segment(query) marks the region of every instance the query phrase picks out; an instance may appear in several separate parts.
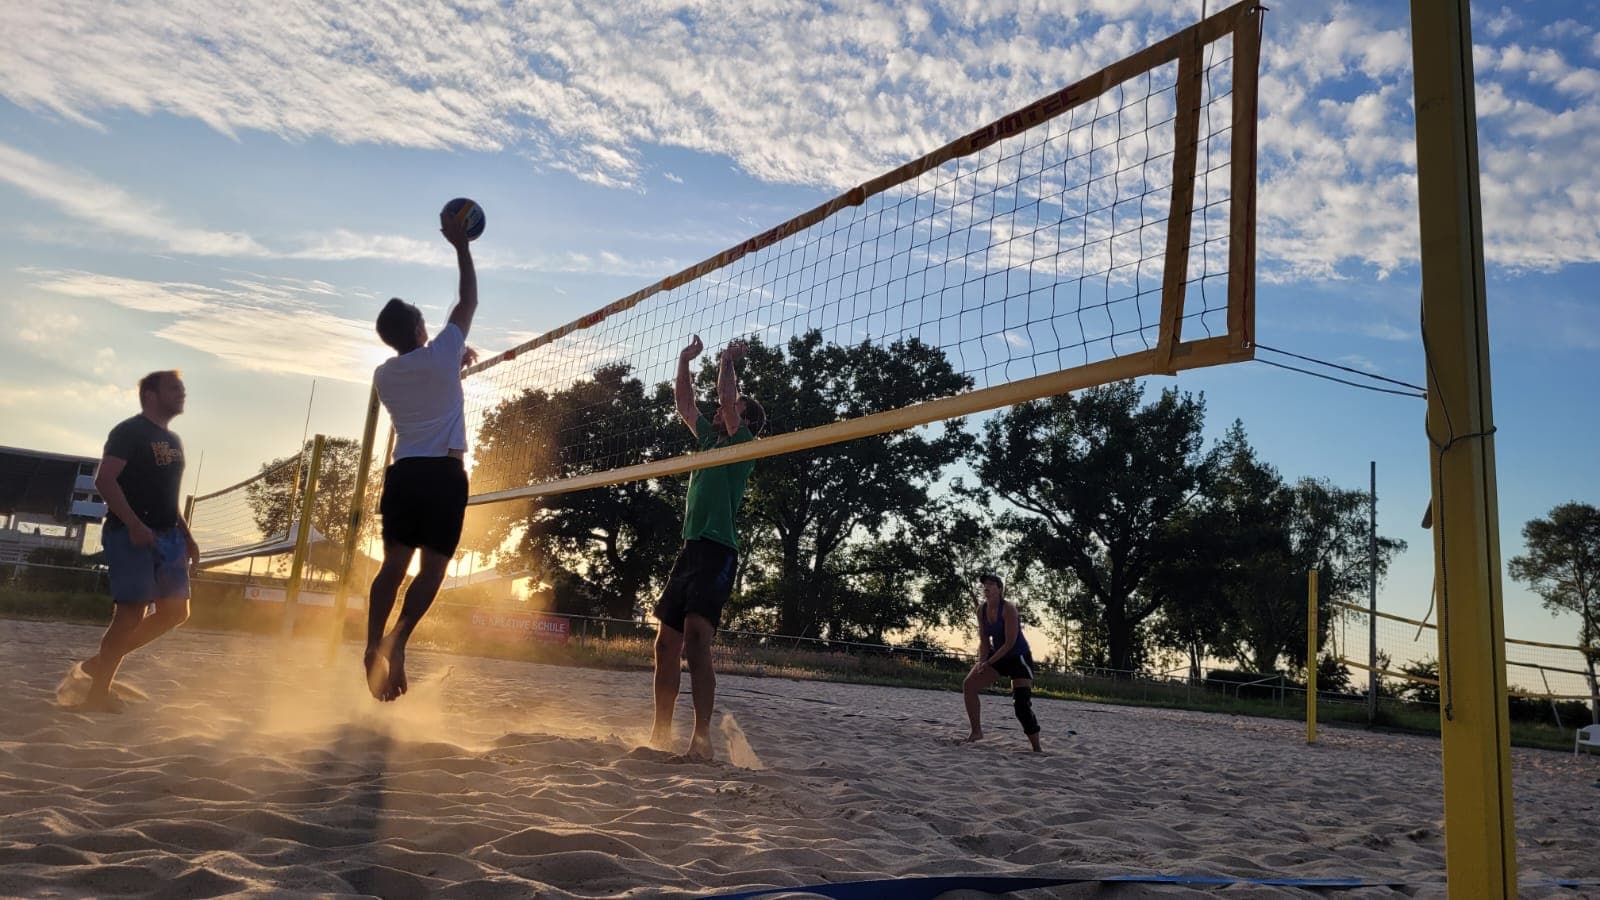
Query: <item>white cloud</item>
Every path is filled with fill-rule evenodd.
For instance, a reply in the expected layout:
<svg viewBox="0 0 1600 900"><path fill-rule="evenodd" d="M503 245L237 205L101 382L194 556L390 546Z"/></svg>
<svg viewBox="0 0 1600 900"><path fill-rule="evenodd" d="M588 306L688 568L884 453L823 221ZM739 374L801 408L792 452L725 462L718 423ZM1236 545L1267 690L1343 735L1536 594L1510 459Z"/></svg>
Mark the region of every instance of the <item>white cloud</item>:
<svg viewBox="0 0 1600 900"><path fill-rule="evenodd" d="M61 343L78 333L83 323L82 318L69 310L55 309L19 301L12 301L7 304L11 321L19 324L14 333L17 339L26 344L45 345Z"/></svg>
<svg viewBox="0 0 1600 900"><path fill-rule="evenodd" d="M106 4L93 0L59 0L7 9L7 27L0 31L0 96L84 124L123 110L191 117L227 135L253 129L295 139L512 152L594 183L640 190L652 148L669 147L728 156L741 170L770 181L841 188L857 183L1136 50L1193 21L1195 8L1145 0L1085 0L1042 7L1033 0L960 0L902 5L871 0L828 7L790 0L710 7L659 2L623 6L560 0L508 0L457 6L378 0L289 7L246 5L221 18L202 0ZM1391 4L1297 4L1268 14L1261 95L1260 254L1266 278L1329 277L1352 265L1385 274L1413 264L1417 254L1409 23ZM1600 73L1574 61L1585 50L1600 57L1600 38L1529 48L1502 40L1526 24L1505 7L1488 18L1474 55L1482 76L1480 134L1490 262L1510 268L1600 261L1600 212L1585 204L1600 182L1589 161L1600 156L1591 110L1600 91ZM316 259L374 259L449 265L444 249L401 236L340 234L269 239L183 225L112 188L12 151L0 164L13 183L85 220L183 253ZM486 265L564 271L563 266L630 266L629 274L661 274L677 265L558 254L543 258L485 260ZM1535 151L1551 178L1521 177Z"/></svg>
<svg viewBox="0 0 1600 900"><path fill-rule="evenodd" d="M1373 374L1380 374L1382 370L1377 364L1370 359L1360 354L1349 354L1337 357L1336 361L1348 367L1355 368Z"/></svg>
<svg viewBox="0 0 1600 900"><path fill-rule="evenodd" d="M163 315L169 320L153 332L159 337L198 350L245 370L333 378L365 384L384 351L372 335L370 322L340 317L320 305L319 299L337 291L328 284L290 279L236 278L217 286L155 281L78 271L22 270L35 278L31 287L45 293L110 304L130 310ZM114 352L102 351L94 360L95 372L113 367L116 360Z"/></svg>
<svg viewBox="0 0 1600 900"><path fill-rule="evenodd" d="M199 255L255 256L264 254L266 250L246 235L189 228L171 221L157 206L133 197L121 189L30 155L0 142L0 180L52 205L77 218L85 220L114 233L146 239L174 252Z"/></svg>
<svg viewBox="0 0 1600 900"><path fill-rule="evenodd" d="M23 270L28 273L45 276L33 286L49 293L80 299L101 300L128 309L145 312L175 314L198 312L228 296L226 291L188 283L141 281L85 272L55 272L40 270Z"/></svg>
<svg viewBox="0 0 1600 900"><path fill-rule="evenodd" d="M1490 36L1498 37L1511 30L1521 26L1521 21L1509 7L1502 6L1498 12L1489 18L1485 24L1485 30Z"/></svg>
<svg viewBox="0 0 1600 900"><path fill-rule="evenodd" d="M685 179L671 172L663 172L663 177L668 181L677 184L685 184Z"/></svg>
<svg viewBox="0 0 1600 900"><path fill-rule="evenodd" d="M456 258L444 242L394 235L357 233L344 229L290 236L267 244L247 234L206 231L185 226L162 214L159 206L85 173L65 169L0 142L0 178L93 227L119 235L145 240L155 249L187 256L325 261L369 260L454 268ZM624 275L664 274L685 264L670 258L629 258L618 254L546 253L531 256L492 249L476 254L479 269L503 268L543 272L593 272ZM130 308L171 310L175 304L204 302L205 289L187 284L174 287L163 286L145 298L119 293ZM85 284L56 286L56 292L93 291L92 276Z"/></svg>

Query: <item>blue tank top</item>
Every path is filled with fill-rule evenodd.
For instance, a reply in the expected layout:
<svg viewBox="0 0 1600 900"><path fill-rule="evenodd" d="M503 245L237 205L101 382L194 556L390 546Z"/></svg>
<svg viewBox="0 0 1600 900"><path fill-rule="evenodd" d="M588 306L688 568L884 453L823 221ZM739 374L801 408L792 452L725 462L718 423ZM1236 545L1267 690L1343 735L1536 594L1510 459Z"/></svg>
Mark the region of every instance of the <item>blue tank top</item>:
<svg viewBox="0 0 1600 900"><path fill-rule="evenodd" d="M1002 604L998 618L992 621L988 618L988 603L982 603L979 609L980 620L982 624L982 632L986 639L991 653L1000 648L1005 642L1004 604ZM1006 657L1029 655L1029 648L1019 620L1016 642Z"/></svg>

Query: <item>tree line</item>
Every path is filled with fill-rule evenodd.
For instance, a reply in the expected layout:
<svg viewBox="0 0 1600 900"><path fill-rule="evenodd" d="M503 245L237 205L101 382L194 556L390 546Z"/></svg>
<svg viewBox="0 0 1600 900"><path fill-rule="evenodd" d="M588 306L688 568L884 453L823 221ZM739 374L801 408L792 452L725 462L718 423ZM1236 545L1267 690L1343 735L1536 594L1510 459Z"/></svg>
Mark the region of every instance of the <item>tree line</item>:
<svg viewBox="0 0 1600 900"><path fill-rule="evenodd" d="M929 645L940 628L971 626L976 574L997 570L1029 623L1072 633L1069 662L1121 670L1148 670L1159 662L1181 659L1197 674L1203 660L1220 660L1254 672L1292 671L1306 665L1306 571L1318 567L1321 639L1331 630L1330 604L1364 598L1370 571L1367 493L1320 478L1288 479L1258 455L1240 421L1207 447L1204 396L1122 382L1014 405L972 427L955 420L762 459L751 477L739 523L742 553L725 626L837 641L881 642L892 633ZM647 613L677 551L686 477L675 475L542 498L470 507L462 549L549 586L546 600L554 612L632 618ZM670 384L648 385L621 363L603 367L560 391L524 390L489 409L473 440L474 492L536 483L682 454L691 438L675 414ZM912 338L885 345L828 343L814 330L776 346L752 341L741 376L742 390L763 400L770 437L944 397L973 387L940 350ZM1600 512L1570 503L1525 529L1530 554L1510 560L1509 574L1532 584L1551 608L1579 611L1586 645L1595 643L1595 588L1600 561ZM332 507L349 500L358 448L337 443L325 454L324 483L337 486L321 519L330 538L343 540L344 519ZM263 525L277 524L290 506L287 481L250 498ZM1378 535L1376 561L1380 580L1405 542ZM709 362L696 375L701 397L714 398L715 371ZM1325 673L1338 685L1342 671L1323 660Z"/></svg>

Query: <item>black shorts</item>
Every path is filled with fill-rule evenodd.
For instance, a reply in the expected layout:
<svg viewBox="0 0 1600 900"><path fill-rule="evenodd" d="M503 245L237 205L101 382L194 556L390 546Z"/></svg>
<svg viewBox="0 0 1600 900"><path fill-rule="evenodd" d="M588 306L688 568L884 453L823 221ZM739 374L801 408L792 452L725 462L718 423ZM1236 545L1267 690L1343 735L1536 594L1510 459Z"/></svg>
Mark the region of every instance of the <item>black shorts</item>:
<svg viewBox="0 0 1600 900"><path fill-rule="evenodd" d="M380 506L383 541L414 548L425 547L447 556L453 555L459 543L468 493L468 481L461 459L446 457L409 457L398 460L386 470Z"/></svg>
<svg viewBox="0 0 1600 900"><path fill-rule="evenodd" d="M688 614L693 613L706 618L714 629L719 627L722 610L731 593L738 555L736 550L715 541L700 539L685 542L673 566L666 586L654 610L654 615L662 624L681 632Z"/></svg>
<svg viewBox="0 0 1600 900"><path fill-rule="evenodd" d="M1019 679L1026 679L1030 680L1034 678L1031 654L1020 654L1012 653L1001 659L991 661L991 667L999 674L1014 680Z"/></svg>

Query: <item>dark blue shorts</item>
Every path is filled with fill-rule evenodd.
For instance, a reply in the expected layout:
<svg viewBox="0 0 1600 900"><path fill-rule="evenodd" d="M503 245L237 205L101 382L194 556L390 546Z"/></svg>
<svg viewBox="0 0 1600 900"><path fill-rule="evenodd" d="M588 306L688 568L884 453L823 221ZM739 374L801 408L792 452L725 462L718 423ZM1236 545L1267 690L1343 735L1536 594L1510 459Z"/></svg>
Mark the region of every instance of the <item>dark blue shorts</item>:
<svg viewBox="0 0 1600 900"><path fill-rule="evenodd" d="M738 555L736 550L711 540L699 539L685 542L670 573L667 584L654 610L654 615L662 624L680 632L684 630L686 615L693 613L706 618L714 629L718 628L723 607L731 594Z"/></svg>
<svg viewBox="0 0 1600 900"><path fill-rule="evenodd" d="M132 544L128 529L107 527L101 532L104 555L108 568L111 593L114 603L144 605L170 599L187 599L190 595L187 542L183 531L177 527L156 531L153 547L137 547Z"/></svg>

